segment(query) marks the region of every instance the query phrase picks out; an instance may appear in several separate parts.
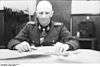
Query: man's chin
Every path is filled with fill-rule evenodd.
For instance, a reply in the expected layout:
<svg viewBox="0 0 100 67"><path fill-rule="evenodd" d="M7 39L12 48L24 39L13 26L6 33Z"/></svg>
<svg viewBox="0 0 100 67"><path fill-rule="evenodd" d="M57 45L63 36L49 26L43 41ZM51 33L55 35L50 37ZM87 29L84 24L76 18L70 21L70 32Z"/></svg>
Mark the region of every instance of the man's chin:
<svg viewBox="0 0 100 67"><path fill-rule="evenodd" d="M47 24L40 24L45 27L46 26L49 24L45 25Z"/></svg>
<svg viewBox="0 0 100 67"><path fill-rule="evenodd" d="M43 23L44 24L39 23L43 26L48 26L50 24L48 23L49 24Z"/></svg>

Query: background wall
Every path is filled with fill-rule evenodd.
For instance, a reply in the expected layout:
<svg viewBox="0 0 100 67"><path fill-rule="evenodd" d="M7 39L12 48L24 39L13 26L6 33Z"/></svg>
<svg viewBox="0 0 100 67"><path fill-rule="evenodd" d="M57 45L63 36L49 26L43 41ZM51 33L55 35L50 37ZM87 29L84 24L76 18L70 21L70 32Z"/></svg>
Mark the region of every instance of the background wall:
<svg viewBox="0 0 100 67"><path fill-rule="evenodd" d="M99 50L100 50L100 16L96 16L92 18L95 20L96 32L96 36L98 44L97 45L96 49Z"/></svg>
<svg viewBox="0 0 100 67"><path fill-rule="evenodd" d="M0 44L4 43L3 42L2 37L3 39L4 29L4 15L1 11L0 14ZM3 48L2 44L1 47Z"/></svg>

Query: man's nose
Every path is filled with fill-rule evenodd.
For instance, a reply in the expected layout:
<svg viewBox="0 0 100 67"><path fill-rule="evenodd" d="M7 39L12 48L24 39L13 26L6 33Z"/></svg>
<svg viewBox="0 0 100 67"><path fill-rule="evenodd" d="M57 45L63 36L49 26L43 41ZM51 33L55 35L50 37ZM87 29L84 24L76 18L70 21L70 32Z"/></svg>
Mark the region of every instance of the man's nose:
<svg viewBox="0 0 100 67"><path fill-rule="evenodd" d="M46 16L45 12L42 16L44 19Z"/></svg>

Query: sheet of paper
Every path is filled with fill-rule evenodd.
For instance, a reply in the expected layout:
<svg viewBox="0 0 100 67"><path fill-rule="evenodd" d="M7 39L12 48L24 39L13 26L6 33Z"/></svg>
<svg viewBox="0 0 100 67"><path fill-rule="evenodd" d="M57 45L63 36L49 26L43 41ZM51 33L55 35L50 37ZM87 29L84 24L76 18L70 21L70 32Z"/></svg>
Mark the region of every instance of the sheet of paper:
<svg viewBox="0 0 100 67"><path fill-rule="evenodd" d="M54 48L52 47L38 47L37 50L33 50L28 52L21 52L21 53L15 50L4 49L0 49L0 59L13 58L21 57L31 55L47 55L54 54Z"/></svg>
<svg viewBox="0 0 100 67"><path fill-rule="evenodd" d="M100 52L98 51L86 49L78 49L78 50L70 52L69 51L69 55L67 56L68 57L64 56L59 55L61 56L56 56L54 57L60 60L61 62L65 61L63 62L68 62L69 61L75 63L100 63Z"/></svg>

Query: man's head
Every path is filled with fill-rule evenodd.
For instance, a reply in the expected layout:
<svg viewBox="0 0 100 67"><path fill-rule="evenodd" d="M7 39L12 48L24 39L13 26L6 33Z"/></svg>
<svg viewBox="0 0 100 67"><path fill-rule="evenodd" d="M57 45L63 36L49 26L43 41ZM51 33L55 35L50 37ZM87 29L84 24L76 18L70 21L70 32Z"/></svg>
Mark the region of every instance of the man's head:
<svg viewBox="0 0 100 67"><path fill-rule="evenodd" d="M40 1L37 5L36 11L37 17L39 21L39 23L43 26L47 26L50 22L51 17L53 16L53 12L52 5L49 1L43 0L45 1Z"/></svg>

